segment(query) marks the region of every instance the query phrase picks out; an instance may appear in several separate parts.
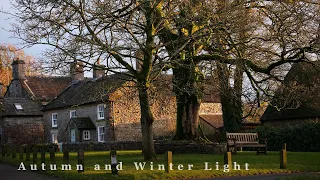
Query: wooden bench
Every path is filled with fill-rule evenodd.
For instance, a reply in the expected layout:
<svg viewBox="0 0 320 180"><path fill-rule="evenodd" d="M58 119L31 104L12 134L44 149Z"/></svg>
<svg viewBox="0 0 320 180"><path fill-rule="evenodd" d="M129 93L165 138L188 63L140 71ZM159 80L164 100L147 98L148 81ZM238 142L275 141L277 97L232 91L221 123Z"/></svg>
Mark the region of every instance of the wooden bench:
<svg viewBox="0 0 320 180"><path fill-rule="evenodd" d="M228 133L227 131L226 135L227 139L227 150L228 152L233 149L234 150L233 153L236 154L237 152L237 148L248 147L252 147L257 149L257 154L262 153L267 154L267 140L265 139L259 139L257 133ZM264 142L265 143L260 143L259 140Z"/></svg>

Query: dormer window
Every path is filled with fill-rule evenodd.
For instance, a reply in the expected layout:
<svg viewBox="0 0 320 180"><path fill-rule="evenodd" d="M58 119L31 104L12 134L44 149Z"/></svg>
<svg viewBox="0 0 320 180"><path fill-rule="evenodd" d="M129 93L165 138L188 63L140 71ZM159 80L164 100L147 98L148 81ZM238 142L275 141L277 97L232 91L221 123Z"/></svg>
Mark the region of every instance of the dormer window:
<svg viewBox="0 0 320 180"><path fill-rule="evenodd" d="M17 111L18 110L23 110L23 108L21 104L17 103L14 104L14 105Z"/></svg>

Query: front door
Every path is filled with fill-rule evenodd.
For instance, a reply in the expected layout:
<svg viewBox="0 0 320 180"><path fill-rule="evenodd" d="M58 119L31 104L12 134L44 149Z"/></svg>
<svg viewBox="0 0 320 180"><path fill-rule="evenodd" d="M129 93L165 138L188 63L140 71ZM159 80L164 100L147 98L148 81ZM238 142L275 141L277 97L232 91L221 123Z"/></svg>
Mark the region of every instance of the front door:
<svg viewBox="0 0 320 180"><path fill-rule="evenodd" d="M71 129L70 135L71 137L71 143L75 143L76 142L75 129Z"/></svg>

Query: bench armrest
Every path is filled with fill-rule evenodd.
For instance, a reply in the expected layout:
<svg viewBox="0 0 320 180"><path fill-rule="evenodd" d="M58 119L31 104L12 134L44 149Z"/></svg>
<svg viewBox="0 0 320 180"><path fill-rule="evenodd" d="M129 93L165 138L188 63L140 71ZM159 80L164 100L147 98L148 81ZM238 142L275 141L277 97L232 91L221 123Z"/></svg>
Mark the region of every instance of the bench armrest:
<svg viewBox="0 0 320 180"><path fill-rule="evenodd" d="M265 143L263 144L267 144L267 138L258 138L259 143L261 141Z"/></svg>

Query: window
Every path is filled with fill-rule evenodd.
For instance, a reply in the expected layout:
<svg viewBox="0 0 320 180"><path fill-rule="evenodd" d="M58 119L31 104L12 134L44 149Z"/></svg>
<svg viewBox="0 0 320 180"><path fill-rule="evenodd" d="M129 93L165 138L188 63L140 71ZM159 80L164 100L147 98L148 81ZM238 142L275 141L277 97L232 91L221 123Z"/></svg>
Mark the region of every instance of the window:
<svg viewBox="0 0 320 180"><path fill-rule="evenodd" d="M57 136L55 133L52 133L52 143L58 144L56 143L58 143Z"/></svg>
<svg viewBox="0 0 320 180"><path fill-rule="evenodd" d="M98 126L98 142L104 142L105 128L104 126Z"/></svg>
<svg viewBox="0 0 320 180"><path fill-rule="evenodd" d="M83 133L83 140L90 140L90 131L88 130L84 130Z"/></svg>
<svg viewBox="0 0 320 180"><path fill-rule="evenodd" d="M57 127L57 113L52 113L52 127Z"/></svg>
<svg viewBox="0 0 320 180"><path fill-rule="evenodd" d="M97 112L98 120L104 119L104 104L99 104L97 107Z"/></svg>
<svg viewBox="0 0 320 180"><path fill-rule="evenodd" d="M76 117L76 110L71 110L70 113L70 119L74 117Z"/></svg>
<svg viewBox="0 0 320 180"><path fill-rule="evenodd" d="M14 105L17 111L18 110L23 110L23 108L21 104L17 103L14 104Z"/></svg>

